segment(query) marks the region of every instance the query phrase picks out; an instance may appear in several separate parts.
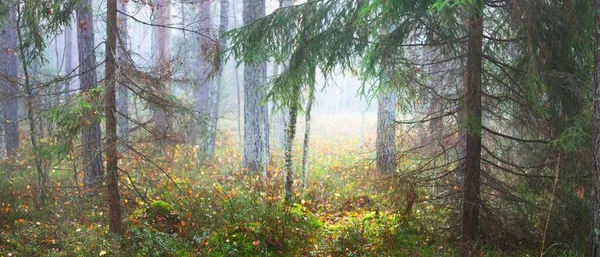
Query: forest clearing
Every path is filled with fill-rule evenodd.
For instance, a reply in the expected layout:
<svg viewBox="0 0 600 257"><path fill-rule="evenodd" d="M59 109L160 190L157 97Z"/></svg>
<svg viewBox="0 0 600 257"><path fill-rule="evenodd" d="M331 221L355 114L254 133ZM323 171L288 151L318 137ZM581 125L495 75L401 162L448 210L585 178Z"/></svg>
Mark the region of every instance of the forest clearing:
<svg viewBox="0 0 600 257"><path fill-rule="evenodd" d="M600 0L69 0L0 0L0 256L464 256L591 256L600 257Z"/></svg>

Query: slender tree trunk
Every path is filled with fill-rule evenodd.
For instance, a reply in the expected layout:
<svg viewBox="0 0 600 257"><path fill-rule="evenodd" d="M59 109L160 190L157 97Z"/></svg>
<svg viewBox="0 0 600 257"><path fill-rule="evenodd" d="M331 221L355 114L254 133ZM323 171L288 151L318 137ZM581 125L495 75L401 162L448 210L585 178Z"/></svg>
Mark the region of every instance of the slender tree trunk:
<svg viewBox="0 0 600 257"><path fill-rule="evenodd" d="M97 81L96 68L96 60L94 52L95 43L94 42L92 0L81 1L77 9L78 39L78 45L80 73L79 75L82 92L89 94L89 97L96 98L97 94L90 91L96 88ZM89 126L82 129L82 138L84 182L85 186L93 192L96 191L98 183L102 180L103 174L103 164L102 155L100 123L95 114L96 109L89 110L88 121Z"/></svg>
<svg viewBox="0 0 600 257"><path fill-rule="evenodd" d="M308 156L309 152L310 130L311 112L313 104L314 98L314 92L311 91L308 98L305 113L305 129L303 147L302 171L303 193L306 192L308 175L308 164L309 158Z"/></svg>
<svg viewBox="0 0 600 257"><path fill-rule="evenodd" d="M595 21L595 42L596 46L595 55L595 90L594 105L593 136L593 143L594 147L593 154L592 185L593 211L592 247L591 252L591 256L596 257L600 257L600 0L596 0Z"/></svg>
<svg viewBox="0 0 600 257"><path fill-rule="evenodd" d="M477 0L470 12L469 22L467 64L466 103L466 124L467 132L466 136L465 169L463 212L462 232L465 245L463 255L467 256L471 255L469 243L471 244L478 239L479 212L480 202L480 174L481 152L481 136L482 114L481 102L482 78L482 49L483 27L483 1Z"/></svg>
<svg viewBox="0 0 600 257"><path fill-rule="evenodd" d="M17 55L15 51L17 44L17 33L15 21L17 16L14 9L10 8L4 17L3 25L0 28L0 52L0 81L2 89L3 121L3 125L5 136L5 144L1 145L6 151L8 156L14 156L19 146L18 117L18 100L17 96L18 92L18 62Z"/></svg>
<svg viewBox="0 0 600 257"><path fill-rule="evenodd" d="M170 30L164 26L169 25L170 17L170 2L167 0L158 0L156 8L156 22L157 26L154 27L156 38L156 68L158 69L157 74L161 77L161 81L165 80L169 72L170 50ZM155 109L153 114L156 130L158 134L156 140L155 150L160 154L163 154L165 146L164 140L168 131L168 125L167 116L163 108ZM158 89L158 96L164 96L168 90L165 86Z"/></svg>
<svg viewBox="0 0 600 257"><path fill-rule="evenodd" d="M278 122L278 129L279 139L278 143L280 148L285 150L286 141L287 135L286 133L288 126L290 118L289 115L289 110L287 107L283 107L282 109L281 107L279 118L277 124ZM286 8L292 6L294 1L292 0L279 0L280 4L280 7ZM288 64L289 66L289 61L285 61L281 66L282 71L283 70L287 69Z"/></svg>
<svg viewBox="0 0 600 257"><path fill-rule="evenodd" d="M74 67L73 62L73 32L72 25L77 21L72 20L70 24L65 27L64 38L64 74L69 77L73 76L75 74L73 71ZM65 87L64 92L65 90L67 96L71 95L73 89L74 89L72 85L74 78L67 78L65 82Z"/></svg>
<svg viewBox="0 0 600 257"><path fill-rule="evenodd" d="M284 168L285 166L284 182L285 200L288 202L292 200L293 194L293 145L294 140L296 132L296 125L298 109L298 106L291 106L289 110L289 115L290 119L286 133L286 142L284 156ZM298 97L299 90L296 90L295 97Z"/></svg>
<svg viewBox="0 0 600 257"><path fill-rule="evenodd" d="M209 142L208 142L210 151L208 153L210 158L214 157L214 153L216 148L216 142L217 128L219 117L221 90L222 76L220 76L215 82L213 89L212 98L213 107L211 111L211 123L209 129L210 135ZM220 0L220 21L219 36L221 47L220 49L226 49L228 44L225 37L225 33L229 28L229 0ZM226 61L227 60L221 60L220 64L219 71L222 74Z"/></svg>
<svg viewBox="0 0 600 257"><path fill-rule="evenodd" d="M265 160L267 143L265 120L267 108L261 101L264 97L263 86L266 80L266 63L259 64L246 64L244 70L244 161L243 166L248 172L256 174L263 171L267 160ZM244 0L243 16L245 25L249 24L265 15L265 0Z"/></svg>
<svg viewBox="0 0 600 257"><path fill-rule="evenodd" d="M395 92L391 92L387 93L380 93L378 99L378 113L376 147L376 163L377 169L382 176L388 176L393 174L396 172L397 160L397 152L395 139L396 137L395 123L396 113L396 108L397 100Z"/></svg>
<svg viewBox="0 0 600 257"><path fill-rule="evenodd" d="M23 86L25 91L27 111L27 117L29 124L29 132L31 145L34 157L35 168L37 173L38 191L37 202L38 206L42 206L47 198L45 189L48 181L48 174L43 168L41 156L41 152L38 135L36 127L35 106L36 96L30 83L29 68L28 64L23 57L27 56L27 50L23 48L20 48L21 62L23 70L24 83ZM22 31L20 22L22 18L21 7L20 5L16 5L17 14L16 17L16 28L18 40L22 40L23 38Z"/></svg>
<svg viewBox="0 0 600 257"><path fill-rule="evenodd" d="M106 19L107 25L106 54L105 70L106 78L105 113L106 111L106 148L107 170L107 195L106 199L109 207L109 231L114 234L119 235L123 235L123 230L121 218L122 210L118 185L118 179L119 175L118 168L117 135L116 102L116 96L115 92L116 84L116 51L118 30L117 23L117 0L107 0L107 15Z"/></svg>
<svg viewBox="0 0 600 257"><path fill-rule="evenodd" d="M130 137L130 129L128 117L129 117L129 89L127 88L126 79L122 79L118 82L117 89L116 103L118 114L117 116L119 132L119 136L124 142L128 142ZM129 48L128 33L127 16L121 13L127 13L127 2L120 0L117 7L119 12L117 16L118 37L117 42L117 59L120 67L129 66L129 61L128 52ZM121 150L123 152L127 151L127 147L122 147Z"/></svg>
<svg viewBox="0 0 600 257"><path fill-rule="evenodd" d="M210 79L211 65L204 57L207 56L206 49L212 49L210 46L215 43L207 36L212 34L211 31L210 2L201 0L199 11L199 28L202 35L198 35L199 49L197 57L197 84L194 90L194 98L196 102L196 110L199 114L202 120L198 126L197 137L197 141L199 145L199 153L198 157L201 164L205 163L211 156L210 142L211 134L210 127L213 122L212 117L213 100L214 82Z"/></svg>

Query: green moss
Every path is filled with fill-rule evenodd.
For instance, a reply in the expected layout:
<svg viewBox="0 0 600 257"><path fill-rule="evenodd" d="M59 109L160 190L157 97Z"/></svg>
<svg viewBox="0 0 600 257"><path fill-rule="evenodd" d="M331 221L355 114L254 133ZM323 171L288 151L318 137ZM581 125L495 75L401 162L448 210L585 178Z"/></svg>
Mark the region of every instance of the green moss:
<svg viewBox="0 0 600 257"><path fill-rule="evenodd" d="M167 216L174 212L174 208L169 204L163 201L158 200L160 201L156 201L152 202L146 211L147 214L154 216L158 215L159 216Z"/></svg>

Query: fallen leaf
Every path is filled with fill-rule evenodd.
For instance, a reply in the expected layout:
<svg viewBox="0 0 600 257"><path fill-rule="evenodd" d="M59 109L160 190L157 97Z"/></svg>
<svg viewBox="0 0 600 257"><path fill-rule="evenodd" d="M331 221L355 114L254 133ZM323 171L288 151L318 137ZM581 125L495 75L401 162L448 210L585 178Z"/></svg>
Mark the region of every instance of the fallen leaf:
<svg viewBox="0 0 600 257"><path fill-rule="evenodd" d="M585 190L583 186L582 185L578 185L580 186L577 186L576 191L577 189L577 197L581 199L585 198L584 197L584 194Z"/></svg>

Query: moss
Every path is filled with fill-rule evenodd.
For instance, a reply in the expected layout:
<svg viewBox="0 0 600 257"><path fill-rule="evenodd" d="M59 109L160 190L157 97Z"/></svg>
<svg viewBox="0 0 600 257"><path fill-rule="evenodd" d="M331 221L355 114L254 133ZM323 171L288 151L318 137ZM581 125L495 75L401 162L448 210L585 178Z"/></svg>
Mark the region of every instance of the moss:
<svg viewBox="0 0 600 257"><path fill-rule="evenodd" d="M155 201L150 204L150 205L146 211L147 214L153 216L160 216L165 217L170 215L175 212L173 207L169 204L163 201Z"/></svg>
<svg viewBox="0 0 600 257"><path fill-rule="evenodd" d="M182 221L179 214L169 203L162 201L154 201L147 207L136 211L130 216L131 220L134 225L140 225L153 228L157 231L170 234L183 232Z"/></svg>

